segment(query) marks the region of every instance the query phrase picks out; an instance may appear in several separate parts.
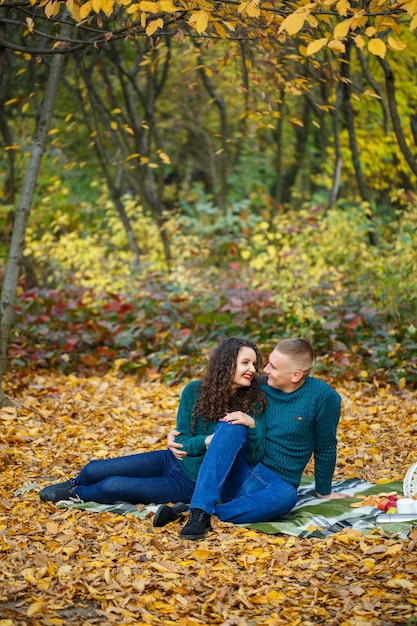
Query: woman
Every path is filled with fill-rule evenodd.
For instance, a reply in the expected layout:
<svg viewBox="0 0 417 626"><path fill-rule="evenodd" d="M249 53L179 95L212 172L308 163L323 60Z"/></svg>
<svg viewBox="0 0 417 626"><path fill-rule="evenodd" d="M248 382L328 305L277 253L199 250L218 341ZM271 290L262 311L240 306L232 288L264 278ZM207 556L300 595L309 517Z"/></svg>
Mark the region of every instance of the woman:
<svg viewBox="0 0 417 626"><path fill-rule="evenodd" d="M248 415L238 415L233 423L247 428L247 460L250 465L258 464L264 453L264 424L261 415L266 405L265 399L255 375L262 367L262 360L256 345L243 339L230 338L223 341L213 353L202 381L193 381L184 388L179 405L176 428L181 433L176 440L183 445L188 455L180 461L168 450L160 450L110 459L90 461L81 471L76 478L46 487L39 492L40 500L55 502L71 498L108 504L124 500L134 504L142 504L189 501L193 492L199 468L219 422L226 414L239 410Z"/></svg>

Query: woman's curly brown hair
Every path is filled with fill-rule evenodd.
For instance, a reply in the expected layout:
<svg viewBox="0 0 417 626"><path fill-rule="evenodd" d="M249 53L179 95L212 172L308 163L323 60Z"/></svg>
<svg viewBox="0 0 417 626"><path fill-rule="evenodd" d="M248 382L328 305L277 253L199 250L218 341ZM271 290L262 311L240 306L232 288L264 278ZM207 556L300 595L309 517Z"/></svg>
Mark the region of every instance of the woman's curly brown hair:
<svg viewBox="0 0 417 626"><path fill-rule="evenodd" d="M239 410L249 414L255 411L261 413L266 405L266 399L260 388L259 378L255 376L252 380L250 386L238 388L234 394L231 393L231 383L235 373L239 351L243 347L248 347L254 350L256 355L255 367L257 372L262 369L263 364L261 355L256 345L250 341L238 338L226 338L214 351L210 359L202 381L199 395L193 410L191 432L195 432L197 419L202 415L204 427L210 421L217 422L228 412Z"/></svg>

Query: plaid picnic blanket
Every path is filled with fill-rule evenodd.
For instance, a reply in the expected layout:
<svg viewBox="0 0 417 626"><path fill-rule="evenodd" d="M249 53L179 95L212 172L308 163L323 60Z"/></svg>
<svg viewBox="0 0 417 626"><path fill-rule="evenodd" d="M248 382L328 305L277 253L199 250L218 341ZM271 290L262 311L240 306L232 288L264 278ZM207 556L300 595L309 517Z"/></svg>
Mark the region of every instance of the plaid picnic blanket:
<svg viewBox="0 0 417 626"><path fill-rule="evenodd" d="M351 508L351 504L359 500L355 497L359 494L363 496L393 491L402 492L403 484L399 481L375 485L355 478L335 482L332 486L333 490L349 494L349 498L330 500L319 499L314 494L314 480L309 477L304 477L298 492L299 496L297 504L288 516L278 521L241 525L249 528L269 534L285 534L300 537L323 537L347 528L359 529L366 534L379 527L389 534L397 534L406 538L412 527L417 521L395 521L391 523L380 524L377 519L382 517L379 510L369 506ZM56 504L60 508L70 507L90 511L108 511L123 515L130 513L142 519L156 510L158 506L149 506L140 511L133 505L122 501L111 505L87 502L62 501Z"/></svg>
<svg viewBox="0 0 417 626"><path fill-rule="evenodd" d="M277 534L281 533L301 537L323 537L346 528L353 528L365 532L369 532L382 525L377 523L377 518L382 512L372 506L364 506L357 508L351 508L351 504L358 502L357 495L364 496L394 491L402 493L402 482L393 482L376 485L354 478L333 483L332 490L338 492L349 494L350 498L336 499L321 499L316 497L314 491L314 481L310 478L305 477L298 491L299 497L296 505L289 515L279 521L250 524L249 527L269 534ZM398 522L383 525L386 532L407 534L412 526L412 522Z"/></svg>

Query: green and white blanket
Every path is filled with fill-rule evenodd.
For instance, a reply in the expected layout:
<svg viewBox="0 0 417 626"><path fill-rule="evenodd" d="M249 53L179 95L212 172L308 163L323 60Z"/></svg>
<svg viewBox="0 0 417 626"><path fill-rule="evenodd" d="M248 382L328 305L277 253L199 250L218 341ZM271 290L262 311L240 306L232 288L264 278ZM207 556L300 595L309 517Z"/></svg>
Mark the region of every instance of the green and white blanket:
<svg viewBox="0 0 417 626"><path fill-rule="evenodd" d="M417 521L396 522L380 524L377 519L381 512L373 507L367 506L352 509L350 505L358 500L355 496L359 494L364 496L384 492L397 491L400 495L403 487L402 482L393 482L376 485L357 479L351 479L335 482L332 490L350 494L350 498L325 500L314 497L314 482L309 478L305 476L299 489L299 498L297 504L288 516L279 521L243 525L268 534L285 534L300 537L323 537L347 528L358 529L365 533L369 532L380 526L388 534L398 534L405 538ZM150 513L156 510L157 506L150 506L140 512L134 505L124 502L109 505L87 502L62 501L56 504L60 508L71 507L83 510L96 511L108 511L124 515L129 513L143 519Z"/></svg>

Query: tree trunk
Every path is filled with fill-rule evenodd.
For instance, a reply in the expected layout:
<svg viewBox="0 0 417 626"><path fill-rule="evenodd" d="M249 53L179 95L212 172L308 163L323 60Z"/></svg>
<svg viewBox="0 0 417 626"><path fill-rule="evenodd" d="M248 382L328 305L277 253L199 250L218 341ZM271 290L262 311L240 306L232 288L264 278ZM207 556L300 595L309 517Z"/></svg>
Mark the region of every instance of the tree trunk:
<svg viewBox="0 0 417 626"><path fill-rule="evenodd" d="M135 236L133 228L122 201L123 190L122 186L123 174L122 166L118 166L117 175L117 183L114 182L114 173L110 165L110 161L100 137L100 125L102 129L110 128L110 121L106 116L102 100L97 93L90 69L85 67L83 63L79 63L79 68L87 89L88 95L92 109L95 113L94 118L95 128L91 126L81 91L76 88L76 95L83 113L84 120L91 136L95 133L94 147L105 178L109 192L126 234L129 248L134 256L134 265L139 269L141 261L141 251ZM118 138L117 134L114 138L115 143L120 150L124 149L121 144L117 145ZM107 94L111 93L108 88Z"/></svg>
<svg viewBox="0 0 417 626"><path fill-rule="evenodd" d="M393 127L399 148L412 172L417 176L417 162L407 143L406 139L404 135L400 118L397 107L394 75L388 61L379 57L378 60L384 72L388 102Z"/></svg>
<svg viewBox="0 0 417 626"><path fill-rule="evenodd" d="M13 146L13 137L8 124L4 106L5 102L8 98L7 87L7 78L5 75L5 68L7 64L6 53L6 48L0 48L0 132L6 146ZM15 186L14 166L15 160L14 150L8 150L6 155L7 161L7 167L4 175L3 190L3 196L0 201L10 205L14 202ZM0 22L0 39L6 38L7 33L6 26L6 22ZM0 7L0 16L6 18L10 9Z"/></svg>
<svg viewBox="0 0 417 626"><path fill-rule="evenodd" d="M346 124L348 129L350 149L360 194L363 201L371 207L371 202L367 186L360 159L356 136L354 120L354 114L351 99L350 59L350 44L348 44L346 54L341 66L341 75L343 79L344 105ZM374 229L371 227L368 231L368 239L371 245L377 246L377 238ZM367 215L368 219L372 221L371 215Z"/></svg>
<svg viewBox="0 0 417 626"><path fill-rule="evenodd" d="M283 187L282 183L283 177L283 129L285 121L284 116L285 92L283 88L280 88L277 111L278 115L277 125L274 134L276 146L275 168L275 188L273 196L273 204L271 213L271 217L275 217L282 206L283 200Z"/></svg>
<svg viewBox="0 0 417 626"><path fill-rule="evenodd" d="M389 108L385 97L383 92L378 83L374 78L369 68L364 54L362 50L356 47L356 50L362 69L364 76L369 84L378 96L379 98L378 102L380 103L382 109L383 115L383 120L384 132L387 136L389 134L390 126L390 119Z"/></svg>
<svg viewBox="0 0 417 626"><path fill-rule="evenodd" d="M198 56L198 71L205 87L212 100L218 108L220 119L221 150L220 163L220 175L221 187L220 191L216 196L220 207L225 211L226 207L228 192L228 184L227 179L228 167L230 162L229 157L229 150L227 140L228 128L226 106L224 99L219 96L212 84L206 71L201 52Z"/></svg>
<svg viewBox="0 0 417 626"><path fill-rule="evenodd" d="M337 86L337 91L336 100L333 113L334 146L335 152L335 164L333 178L332 187L325 213L328 212L336 201L338 196L340 185L341 176L343 164L343 160L341 151L339 126L340 122L340 108L343 95L343 86L341 82Z"/></svg>
<svg viewBox="0 0 417 626"><path fill-rule="evenodd" d="M286 172L282 181L282 205L289 205L292 199L292 195L296 179L301 169L305 159L305 155L310 129L311 108L310 103L307 97L304 97L303 101L302 122L302 126L294 126L296 136L295 151L293 163Z"/></svg>
<svg viewBox="0 0 417 626"><path fill-rule="evenodd" d="M12 324L18 279L23 255L27 225L41 163L46 146L58 89L59 80L62 72L65 57L58 48L52 60L38 123L32 145L31 153L24 179L20 198L17 206L15 219L0 301L0 407L12 404L2 390L3 379L6 368L9 337ZM70 35L70 25L63 23L59 38L64 40Z"/></svg>

